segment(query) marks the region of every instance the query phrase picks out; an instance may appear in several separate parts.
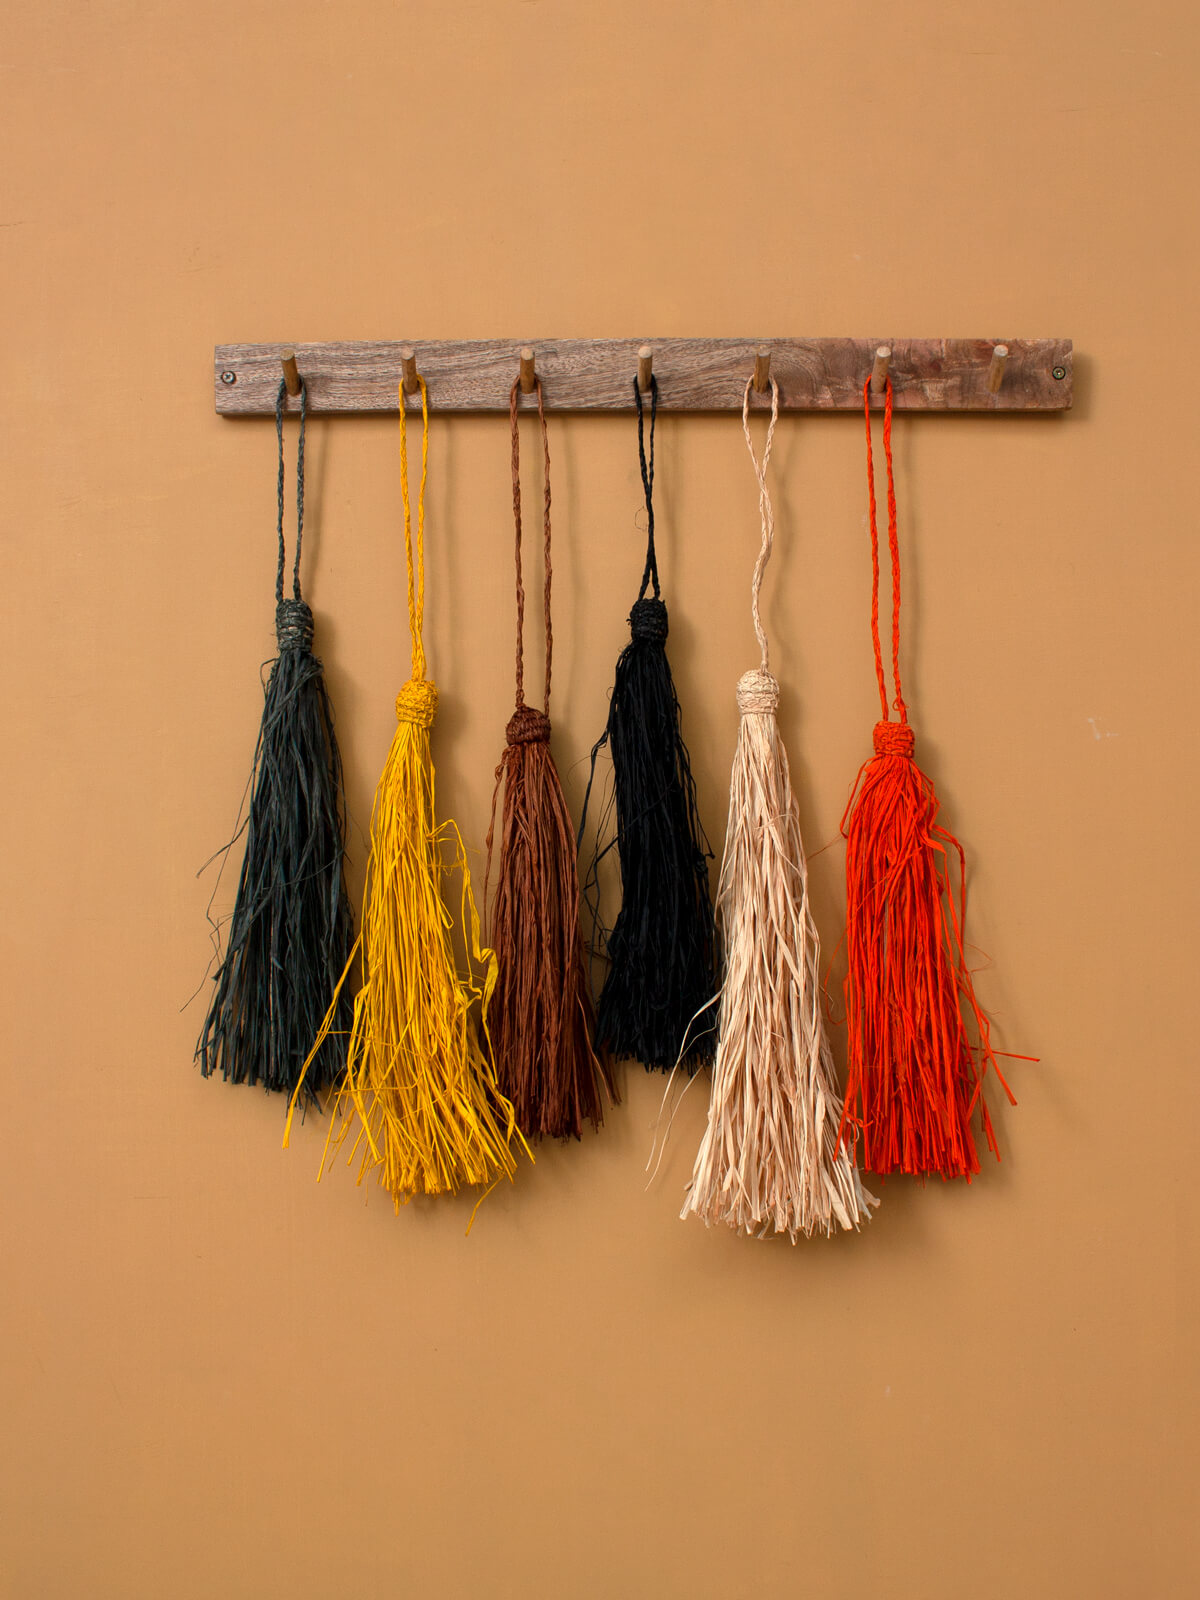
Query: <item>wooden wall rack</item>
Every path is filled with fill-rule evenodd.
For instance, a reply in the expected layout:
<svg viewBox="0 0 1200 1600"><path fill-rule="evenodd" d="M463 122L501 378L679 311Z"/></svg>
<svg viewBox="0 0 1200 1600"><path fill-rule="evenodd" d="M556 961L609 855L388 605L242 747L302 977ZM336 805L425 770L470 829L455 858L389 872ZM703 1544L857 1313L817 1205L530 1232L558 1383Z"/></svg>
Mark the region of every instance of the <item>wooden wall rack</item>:
<svg viewBox="0 0 1200 1600"><path fill-rule="evenodd" d="M516 341L342 342L278 345L217 345L214 376L216 412L226 415L272 414L286 366L289 393L298 392L298 374L306 381L310 414L398 412L400 382L412 391L408 403L420 407L413 371L424 377L434 412L505 412L513 379L537 370L548 412L633 411L633 378L654 371L663 412L740 410L746 378L756 374L759 404L769 401L768 373L778 380L781 411L858 411L867 376L881 395L884 371L892 377L895 409L902 412L1062 412L1072 405L1072 344L1070 340L912 339L661 339L643 343L627 340L542 340L523 346Z"/></svg>

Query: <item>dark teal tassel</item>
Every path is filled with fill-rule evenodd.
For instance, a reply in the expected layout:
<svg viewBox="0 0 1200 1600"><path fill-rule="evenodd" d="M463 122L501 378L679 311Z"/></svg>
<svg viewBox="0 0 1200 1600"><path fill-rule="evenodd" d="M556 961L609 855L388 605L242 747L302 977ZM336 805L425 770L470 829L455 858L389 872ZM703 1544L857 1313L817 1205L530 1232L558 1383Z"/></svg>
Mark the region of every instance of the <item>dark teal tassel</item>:
<svg viewBox="0 0 1200 1600"><path fill-rule="evenodd" d="M341 764L321 662L312 654L313 615L301 596L299 574L303 510L305 391L302 385L297 472L297 530L292 599L283 598L283 411L287 387L281 383L276 408L279 455L279 555L276 620L279 655L271 667L254 761L244 855L225 951L197 1051L202 1073L291 1095L348 961L353 942L353 919L343 872L345 822ZM305 1097L312 1100L341 1076L352 1015L352 996L343 988L338 1020L305 1076Z"/></svg>

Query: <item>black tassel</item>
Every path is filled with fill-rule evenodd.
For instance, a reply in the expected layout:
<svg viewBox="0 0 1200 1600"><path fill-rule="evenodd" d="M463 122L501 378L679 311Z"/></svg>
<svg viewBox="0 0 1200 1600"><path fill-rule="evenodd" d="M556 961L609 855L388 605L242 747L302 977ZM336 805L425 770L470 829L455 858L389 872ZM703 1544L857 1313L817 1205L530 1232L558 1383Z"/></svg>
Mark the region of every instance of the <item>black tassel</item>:
<svg viewBox="0 0 1200 1600"><path fill-rule="evenodd" d="M312 654L313 616L300 594L299 572L303 509L305 392L302 387L297 473L297 532L292 599L283 598L283 410L287 387L281 383L276 409L279 450L279 558L276 621L279 654L270 671L251 780L245 851L224 959L214 979L216 987L197 1049L202 1074L292 1093L349 958L353 942L353 919L343 874L345 823L341 764L321 662ZM305 1098L312 1101L341 1076L352 1015L352 996L344 988L339 1000L342 1013L304 1077Z"/></svg>
<svg viewBox="0 0 1200 1600"><path fill-rule="evenodd" d="M622 883L622 905L606 942L609 968L597 1005L596 1043L618 1058L640 1060L649 1068L673 1069L680 1060L691 1071L712 1059L716 1042L717 944L708 873L711 852L699 819L695 785L681 729L680 709L665 648L668 631L667 608L661 598L655 551L652 497L657 380L651 376L650 462L644 448L642 397L636 378L639 452L648 519L648 553L641 588L629 618L632 638L618 658L606 730L592 751L592 778L598 753L607 743L613 766L613 806L616 817L616 841L598 842L587 882L588 897L601 943L596 892L599 863L616 842Z"/></svg>

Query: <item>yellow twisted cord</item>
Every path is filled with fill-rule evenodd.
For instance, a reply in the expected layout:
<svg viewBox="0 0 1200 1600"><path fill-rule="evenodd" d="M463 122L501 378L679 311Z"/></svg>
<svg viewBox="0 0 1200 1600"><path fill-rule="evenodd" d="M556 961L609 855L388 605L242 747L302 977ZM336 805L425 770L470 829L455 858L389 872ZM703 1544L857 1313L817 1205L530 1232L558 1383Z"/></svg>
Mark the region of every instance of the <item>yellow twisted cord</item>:
<svg viewBox="0 0 1200 1600"><path fill-rule="evenodd" d="M401 484L403 508L409 618L412 643L412 680L425 680L426 664L422 638L424 598L424 530L429 438L429 418L427 388L424 379L418 374L422 406L422 457L417 518L417 546L415 572L412 533L412 517L409 484L405 394L402 382L399 388Z"/></svg>

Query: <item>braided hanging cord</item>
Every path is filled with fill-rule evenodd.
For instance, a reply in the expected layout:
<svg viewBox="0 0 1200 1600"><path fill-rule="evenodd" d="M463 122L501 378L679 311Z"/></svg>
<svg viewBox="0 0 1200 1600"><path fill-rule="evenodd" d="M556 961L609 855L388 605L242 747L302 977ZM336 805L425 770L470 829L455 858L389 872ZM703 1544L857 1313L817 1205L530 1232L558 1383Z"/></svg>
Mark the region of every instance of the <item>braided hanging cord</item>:
<svg viewBox="0 0 1200 1600"><path fill-rule="evenodd" d="M760 649L760 672L769 673L769 648L760 613L760 594L767 564L773 551L774 539L774 512L766 482L766 478L778 417L778 385L776 379L770 378L772 401L771 414L761 460L756 456L749 421L749 398L753 380L748 381L744 398L742 414L743 433L759 488L759 508L762 532L760 548L753 573L751 607L754 630Z"/></svg>
<svg viewBox="0 0 1200 1600"><path fill-rule="evenodd" d="M515 554L517 622L515 702L518 710L524 708L524 635L525 593L522 568L522 508L520 470L520 441L518 419L519 381L510 392L511 467ZM552 573L551 546L551 490L549 445L541 381L537 379L535 389L543 452L544 495L543 500L543 543L544 577L543 604L545 650L545 670L543 712L548 719L549 714L553 644L551 608Z"/></svg>
<svg viewBox="0 0 1200 1600"><path fill-rule="evenodd" d="M278 459L277 488L277 516L278 562L276 582L276 600L281 602L283 595L286 555L284 529L285 502L284 418L287 394L286 382L281 382L276 398L275 413ZM292 579L294 600L301 601L300 571L304 510L305 443L307 408L307 386L301 378L296 473L296 536Z"/></svg>
<svg viewBox="0 0 1200 1600"><path fill-rule="evenodd" d="M651 404L649 454L646 448L644 406L641 386L636 377L633 382L638 424L638 453L647 519L647 548L645 565L637 598L639 603L645 596L648 585L653 584L653 599L660 600L660 586L655 543L655 519L653 499L655 460L654 452L658 399L658 381L652 374L650 380Z"/></svg>
<svg viewBox="0 0 1200 1600"><path fill-rule="evenodd" d="M891 573L892 610L891 615L891 658L895 697L893 704L903 725L907 723L907 708L902 695L899 660L901 587L898 535L898 522L892 451L892 385L887 379L883 433L885 452L888 518L888 539ZM872 573L871 628L876 676L880 695L882 721L889 721L889 711L879 626L879 597L880 571L878 526L868 382L866 409L866 449ZM913 743L909 737L907 743L910 751Z"/></svg>

